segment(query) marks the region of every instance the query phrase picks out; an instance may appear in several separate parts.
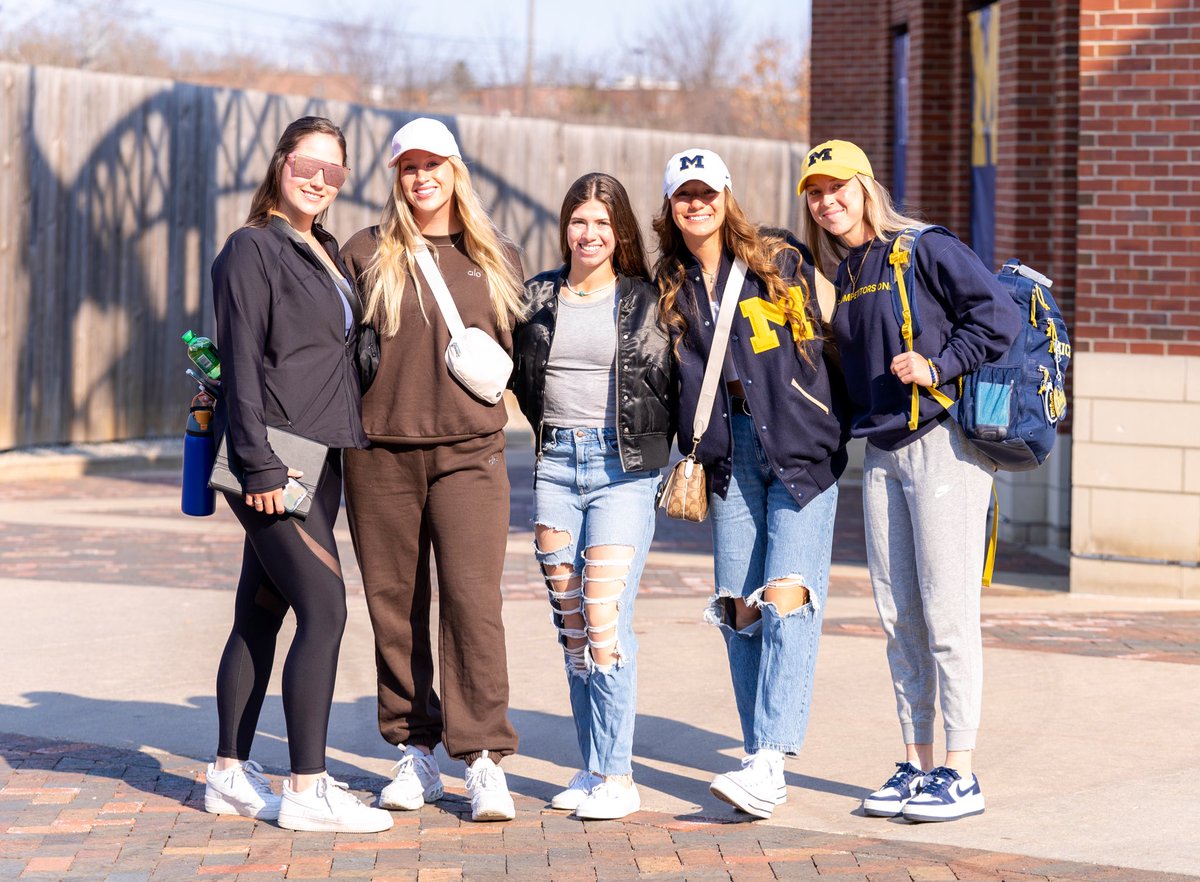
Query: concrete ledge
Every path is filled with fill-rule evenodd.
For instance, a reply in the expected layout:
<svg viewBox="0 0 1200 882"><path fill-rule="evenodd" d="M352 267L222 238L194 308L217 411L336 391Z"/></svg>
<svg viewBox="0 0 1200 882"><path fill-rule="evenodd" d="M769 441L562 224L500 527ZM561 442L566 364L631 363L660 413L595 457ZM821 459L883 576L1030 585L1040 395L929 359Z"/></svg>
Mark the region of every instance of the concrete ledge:
<svg viewBox="0 0 1200 882"><path fill-rule="evenodd" d="M1108 594L1129 596L1200 599L1200 567L1119 560L1103 560L1073 556L1070 571L1071 591L1093 594Z"/></svg>
<svg viewBox="0 0 1200 882"><path fill-rule="evenodd" d="M148 470L180 472L182 468L183 440L179 438L145 439L71 445L51 445L16 449L0 452L0 483L16 481L66 479L87 475L108 475ZM510 424L506 429L507 447L529 448L534 442L527 424Z"/></svg>
<svg viewBox="0 0 1200 882"><path fill-rule="evenodd" d="M171 471L181 471L183 445L182 438L173 438L70 445L58 445L11 450L0 453L0 482L59 479L91 475L113 474L148 469Z"/></svg>

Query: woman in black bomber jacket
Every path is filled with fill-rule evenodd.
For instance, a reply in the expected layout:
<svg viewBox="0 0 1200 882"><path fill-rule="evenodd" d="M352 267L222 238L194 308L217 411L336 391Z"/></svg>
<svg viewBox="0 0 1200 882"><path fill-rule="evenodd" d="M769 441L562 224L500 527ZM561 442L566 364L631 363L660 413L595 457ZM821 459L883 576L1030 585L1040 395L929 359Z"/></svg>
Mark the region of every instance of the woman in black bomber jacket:
<svg viewBox="0 0 1200 882"><path fill-rule="evenodd" d="M565 196L560 215L560 244L565 265L526 282L529 318L514 331L516 362L513 385L520 404L537 435L538 459L535 474L535 551L545 575L555 623L564 652L572 710L584 765L550 804L586 819L614 819L638 810L641 801L632 779L631 755L636 705L636 641L632 628L633 602L654 530L656 492L670 451L672 382L668 339L658 320L657 291L649 281L640 233L624 187L608 174L590 173L577 180Z"/></svg>
<svg viewBox="0 0 1200 882"><path fill-rule="evenodd" d="M365 446L358 383L351 359L361 306L338 256L338 244L318 223L346 180L346 145L341 130L324 117L304 117L290 124L280 138L244 225L230 235L212 268L215 313L222 364L222 389L216 412L217 431L227 436L231 460L242 472L243 494L225 494L246 535L232 630L221 658L215 687L220 730L217 760L206 769L205 810L272 820L291 830L374 833L393 826L389 813L364 805L325 772L326 739L340 644L346 618L345 590L333 530L340 506L343 449ZM271 673L278 631L289 608L295 610L297 627L283 670L282 693L291 769L280 799L248 756ZM310 512L304 521L292 516L283 491L291 478L302 476L280 460L268 442L267 427L282 428L329 446L329 453L316 485Z"/></svg>

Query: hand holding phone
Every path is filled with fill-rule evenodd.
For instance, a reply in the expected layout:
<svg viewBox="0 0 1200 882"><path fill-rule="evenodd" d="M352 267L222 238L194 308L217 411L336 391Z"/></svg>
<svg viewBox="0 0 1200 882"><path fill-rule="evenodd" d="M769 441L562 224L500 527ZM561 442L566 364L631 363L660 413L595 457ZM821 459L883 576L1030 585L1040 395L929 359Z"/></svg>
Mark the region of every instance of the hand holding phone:
<svg viewBox="0 0 1200 882"><path fill-rule="evenodd" d="M308 490L293 477L289 477L287 483L282 491L282 501L285 512L292 513L299 507L308 494Z"/></svg>

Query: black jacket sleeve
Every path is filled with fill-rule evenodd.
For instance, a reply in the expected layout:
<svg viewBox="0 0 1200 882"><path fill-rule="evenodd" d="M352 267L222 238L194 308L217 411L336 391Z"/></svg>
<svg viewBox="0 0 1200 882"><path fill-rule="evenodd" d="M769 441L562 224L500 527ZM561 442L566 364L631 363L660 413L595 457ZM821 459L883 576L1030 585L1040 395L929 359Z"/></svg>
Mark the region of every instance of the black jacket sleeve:
<svg viewBox="0 0 1200 882"><path fill-rule="evenodd" d="M227 432L232 454L241 464L245 492L266 492L285 486L287 478L287 468L274 453L267 440L264 396L265 386L264 358L269 327L271 288L267 265L277 265L277 261L262 254L263 240L242 229L230 236L223 250L214 263L212 272L218 340L222 369L222 392L228 416Z"/></svg>

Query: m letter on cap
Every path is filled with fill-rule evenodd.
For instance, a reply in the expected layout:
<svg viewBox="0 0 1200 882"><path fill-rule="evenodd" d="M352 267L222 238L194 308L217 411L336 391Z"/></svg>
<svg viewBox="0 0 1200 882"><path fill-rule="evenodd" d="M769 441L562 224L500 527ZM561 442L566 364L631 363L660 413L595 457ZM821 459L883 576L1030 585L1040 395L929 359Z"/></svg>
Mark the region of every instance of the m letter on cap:
<svg viewBox="0 0 1200 882"><path fill-rule="evenodd" d="M692 157L682 156L680 162L680 171L685 171L692 167L704 169L703 155L698 154Z"/></svg>
<svg viewBox="0 0 1200 882"><path fill-rule="evenodd" d="M810 167L820 161L832 162L832 148L827 147L819 151L815 151L809 155L808 164Z"/></svg>

